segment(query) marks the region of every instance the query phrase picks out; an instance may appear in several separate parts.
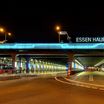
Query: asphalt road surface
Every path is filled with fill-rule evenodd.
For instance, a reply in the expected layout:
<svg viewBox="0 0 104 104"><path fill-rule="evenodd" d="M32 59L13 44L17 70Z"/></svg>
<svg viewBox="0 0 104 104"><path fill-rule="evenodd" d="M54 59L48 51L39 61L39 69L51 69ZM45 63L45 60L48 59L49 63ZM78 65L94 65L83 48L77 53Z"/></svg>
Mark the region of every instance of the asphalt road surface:
<svg viewBox="0 0 104 104"><path fill-rule="evenodd" d="M0 81L0 104L104 104L104 91L99 91L101 90L87 88L75 86L76 85L71 85L63 83L57 81L53 78L24 78L22 79L6 81Z"/></svg>

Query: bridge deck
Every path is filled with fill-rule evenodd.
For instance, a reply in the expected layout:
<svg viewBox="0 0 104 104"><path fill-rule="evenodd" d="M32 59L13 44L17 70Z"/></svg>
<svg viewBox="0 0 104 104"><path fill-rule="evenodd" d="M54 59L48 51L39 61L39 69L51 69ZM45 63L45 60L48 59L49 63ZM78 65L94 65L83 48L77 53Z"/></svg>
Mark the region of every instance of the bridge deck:
<svg viewBox="0 0 104 104"><path fill-rule="evenodd" d="M0 49L63 49L61 50L66 49L70 49L68 50L73 49L83 49L81 50L86 49L92 49L90 50L97 49L102 49L103 51L104 47L104 43L6 43L4 44L0 44Z"/></svg>

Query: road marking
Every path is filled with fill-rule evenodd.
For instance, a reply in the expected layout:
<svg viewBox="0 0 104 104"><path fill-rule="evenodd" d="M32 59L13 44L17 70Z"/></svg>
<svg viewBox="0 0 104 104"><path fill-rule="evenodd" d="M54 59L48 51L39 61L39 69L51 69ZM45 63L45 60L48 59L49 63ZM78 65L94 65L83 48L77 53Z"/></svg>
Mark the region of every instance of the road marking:
<svg viewBox="0 0 104 104"><path fill-rule="evenodd" d="M99 90L104 90L104 88L99 88Z"/></svg>
<svg viewBox="0 0 104 104"><path fill-rule="evenodd" d="M71 84L71 83L60 80L56 77L55 76L55 80L59 81L59 82L67 84Z"/></svg>
<svg viewBox="0 0 104 104"><path fill-rule="evenodd" d="M97 89L99 88L93 86L90 88Z"/></svg>
<svg viewBox="0 0 104 104"><path fill-rule="evenodd" d="M84 86L84 87L88 88L92 88L89 86Z"/></svg>
<svg viewBox="0 0 104 104"><path fill-rule="evenodd" d="M79 86L84 87L84 85L82 84Z"/></svg>
<svg viewBox="0 0 104 104"><path fill-rule="evenodd" d="M90 84L82 82L76 83L79 81L72 81L71 79L71 83L69 82L67 82L60 80L56 77L55 76L55 80L59 81L59 82L67 84L74 85L82 87L84 87L93 89L104 90L104 85L103 88L99 88L103 86L101 85L102 86L94 84ZM63 79L66 79L68 81L70 80L66 78ZM73 82L75 83L72 83Z"/></svg>
<svg viewBox="0 0 104 104"><path fill-rule="evenodd" d="M72 79L63 78L70 82L72 82L82 84L91 86L102 87L104 88L104 85L92 84L83 82L71 80Z"/></svg>

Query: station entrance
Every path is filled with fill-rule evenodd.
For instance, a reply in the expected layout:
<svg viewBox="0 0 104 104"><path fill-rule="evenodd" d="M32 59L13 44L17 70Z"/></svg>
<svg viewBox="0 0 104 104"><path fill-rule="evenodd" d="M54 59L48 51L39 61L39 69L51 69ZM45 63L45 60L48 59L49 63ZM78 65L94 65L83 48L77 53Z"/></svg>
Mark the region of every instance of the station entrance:
<svg viewBox="0 0 104 104"><path fill-rule="evenodd" d="M0 47L0 62L1 64L5 64L9 66L13 66L10 68L14 70L11 72L22 73L44 73L63 72L67 72L65 73L72 71L81 70L83 71L88 68L88 69L94 67L101 67L97 70L103 70L103 57L102 57L104 53L104 43L66 43L44 44L38 43L40 44L30 43L14 43L10 44L1 44ZM99 59L96 57L100 57ZM95 63L92 65L90 64Z"/></svg>

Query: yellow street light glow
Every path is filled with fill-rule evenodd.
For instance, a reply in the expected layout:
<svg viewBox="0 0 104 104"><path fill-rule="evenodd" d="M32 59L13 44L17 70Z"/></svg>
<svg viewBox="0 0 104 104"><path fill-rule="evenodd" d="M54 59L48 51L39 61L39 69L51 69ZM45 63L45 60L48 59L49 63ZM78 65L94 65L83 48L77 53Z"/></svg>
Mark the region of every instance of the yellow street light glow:
<svg viewBox="0 0 104 104"><path fill-rule="evenodd" d="M11 33L8 33L9 36L11 36Z"/></svg>
<svg viewBox="0 0 104 104"><path fill-rule="evenodd" d="M56 26L56 30L59 31L60 31L61 27L60 29L60 26Z"/></svg>
<svg viewBox="0 0 104 104"><path fill-rule="evenodd" d="M4 29L2 28L0 28L0 32L4 32Z"/></svg>

